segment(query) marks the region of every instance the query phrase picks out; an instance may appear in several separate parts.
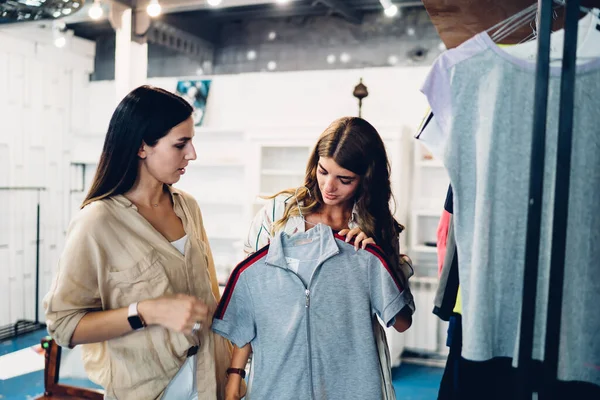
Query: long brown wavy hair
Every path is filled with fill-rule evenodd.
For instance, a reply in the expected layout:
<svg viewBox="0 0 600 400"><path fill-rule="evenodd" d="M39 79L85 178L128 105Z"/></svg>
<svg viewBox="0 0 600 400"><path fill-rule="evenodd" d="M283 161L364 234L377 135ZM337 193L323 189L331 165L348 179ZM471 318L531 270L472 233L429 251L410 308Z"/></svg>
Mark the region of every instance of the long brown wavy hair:
<svg viewBox="0 0 600 400"><path fill-rule="evenodd" d="M290 201L286 206L283 217L274 223L273 230L276 231L284 227L289 217L298 216L301 210L303 217L315 212L324 204L317 180L317 170L320 157L332 158L339 166L361 176L360 183L355 195L357 218L356 222L363 232L373 239L396 264L399 262L399 234L405 229L394 218L390 209L390 201L392 197L390 178L390 168L384 144L377 130L365 120L357 117L344 117L334 121L320 136L308 161L304 182L304 188L288 189L278 193L272 197L282 194L296 195L298 202Z"/></svg>

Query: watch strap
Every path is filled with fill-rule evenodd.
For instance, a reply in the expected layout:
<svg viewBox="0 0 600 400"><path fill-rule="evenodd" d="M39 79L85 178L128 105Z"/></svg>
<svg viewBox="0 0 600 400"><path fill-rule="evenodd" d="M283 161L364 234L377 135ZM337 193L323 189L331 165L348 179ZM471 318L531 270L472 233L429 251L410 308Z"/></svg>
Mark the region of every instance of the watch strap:
<svg viewBox="0 0 600 400"><path fill-rule="evenodd" d="M238 374L244 379L246 375L246 373L245 369L239 368L228 368L226 372L227 374L228 375L233 373Z"/></svg>
<svg viewBox="0 0 600 400"><path fill-rule="evenodd" d="M128 308L128 317L136 316L140 315L138 313L137 305L138 307L138 302L133 302L135 303L131 303Z"/></svg>

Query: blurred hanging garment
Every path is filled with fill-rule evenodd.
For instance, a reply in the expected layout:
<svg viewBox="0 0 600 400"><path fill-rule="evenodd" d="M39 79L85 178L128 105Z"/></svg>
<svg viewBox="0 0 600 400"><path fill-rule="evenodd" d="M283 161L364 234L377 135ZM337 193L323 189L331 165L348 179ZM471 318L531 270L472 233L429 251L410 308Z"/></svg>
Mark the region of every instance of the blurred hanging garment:
<svg viewBox="0 0 600 400"><path fill-rule="evenodd" d="M427 97L444 142L439 153L449 173L454 195L454 231L458 252L462 302L463 342L462 357L472 361L484 361L499 357L517 358L520 318L521 309L529 187L535 78L535 64L510 54L495 44L484 31L457 48L443 53L435 63L422 89ZM558 378L565 381L580 381L600 385L600 342L596 338L600 328L600 316L595 305L600 297L600 282L596 277L595 266L600 256L600 214L594 212L600 195L600 95L600 58L583 57L584 62L578 63L574 93L575 102L569 207L568 211L565 276ZM543 360L552 231L553 189L556 173L557 141L561 66L552 65L550 71L544 187L533 355L534 360Z"/></svg>
<svg viewBox="0 0 600 400"><path fill-rule="evenodd" d="M594 9L579 21L578 36L578 46L577 50L578 58L577 64L584 63L595 57L600 57L600 29L596 28L600 25L600 9ZM445 134L440 128L433 112L429 109L415 136L418 140L429 149L436 159L443 161L445 148L447 142L447 138ZM535 62L537 51L537 41L535 40L515 45L499 45L505 52L519 58L533 62ZM551 50L550 48L551 65L556 66L561 66L564 38L564 30L562 29L552 33L551 38Z"/></svg>

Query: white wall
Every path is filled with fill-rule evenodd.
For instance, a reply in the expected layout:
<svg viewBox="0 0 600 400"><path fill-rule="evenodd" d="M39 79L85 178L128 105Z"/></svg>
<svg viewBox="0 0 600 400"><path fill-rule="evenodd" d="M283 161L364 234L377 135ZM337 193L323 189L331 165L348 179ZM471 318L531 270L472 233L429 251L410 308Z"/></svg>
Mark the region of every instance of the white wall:
<svg viewBox="0 0 600 400"><path fill-rule="evenodd" d="M61 50L52 45L52 35L29 25L0 29L0 123L0 186L42 187L46 189L41 195L40 300L47 291L57 262L69 216L70 167L73 138L87 131L89 111L88 76L93 68L94 43L73 38L70 46ZM37 193L30 191L0 191L0 327L20 319L34 320L35 316L36 216ZM40 306L40 317L43 322L43 311Z"/></svg>
<svg viewBox="0 0 600 400"><path fill-rule="evenodd" d="M398 208L397 217L402 223L408 224L409 193L411 188L413 136L427 108L427 103L419 88L429 70L428 67L392 67L353 70L258 73L204 77L212 80L203 127L209 130L229 130L245 132L249 137L282 138L309 138L313 141L337 117L358 114L358 101L351 95L360 78L369 89L369 96L363 100L363 116L377 128L387 142L398 147L387 150L397 153L392 166L392 180ZM96 139L103 136L114 107L114 82L91 82L92 97L95 104L90 126L94 128ZM156 78L148 80L150 84L174 91L178 78ZM88 147L88 157L79 152L81 158L86 158L96 163L101 145L95 144ZM203 146L200 137L195 140L196 146Z"/></svg>
<svg viewBox="0 0 600 400"><path fill-rule="evenodd" d="M59 50L51 45L51 35L42 41L40 34L27 29L0 29L0 118L3 128L0 132L0 186L42 186L48 189L42 196L42 229L40 298L46 293L63 244L64 235L71 213L81 201L83 193L69 193L79 185L77 172L70 164L74 162L89 164L86 181L88 185L99 157L110 117L116 105L114 81L88 82L88 74L92 71L94 48L92 43L75 39L69 48ZM204 129L245 132L245 137L278 139L299 138L313 142L329 123L340 116L358 114L357 100L351 95L361 77L371 93L363 102L363 117L370 121L393 148L388 150L395 154L392 175L399 209L397 215L400 222L407 223L411 168L412 136L425 111L426 102L418 89L429 68L415 67L411 68L377 68L356 70L262 73L214 76L204 122ZM0 192L0 326L21 318L33 318L35 293L33 289L35 262L35 194L26 192L14 193ZM152 84L174 91L178 78L148 80ZM195 139L196 146L202 146L202 137ZM242 221L244 231L248 222ZM199 191L203 182L198 182Z"/></svg>

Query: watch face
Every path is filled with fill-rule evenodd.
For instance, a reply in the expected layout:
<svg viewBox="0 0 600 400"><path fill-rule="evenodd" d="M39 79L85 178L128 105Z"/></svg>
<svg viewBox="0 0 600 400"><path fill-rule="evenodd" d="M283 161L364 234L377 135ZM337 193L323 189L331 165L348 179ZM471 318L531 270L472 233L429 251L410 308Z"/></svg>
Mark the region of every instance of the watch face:
<svg viewBox="0 0 600 400"><path fill-rule="evenodd" d="M143 328L143 324L141 318L138 316L129 316L128 319L129 323L132 328L132 329L137 330Z"/></svg>

